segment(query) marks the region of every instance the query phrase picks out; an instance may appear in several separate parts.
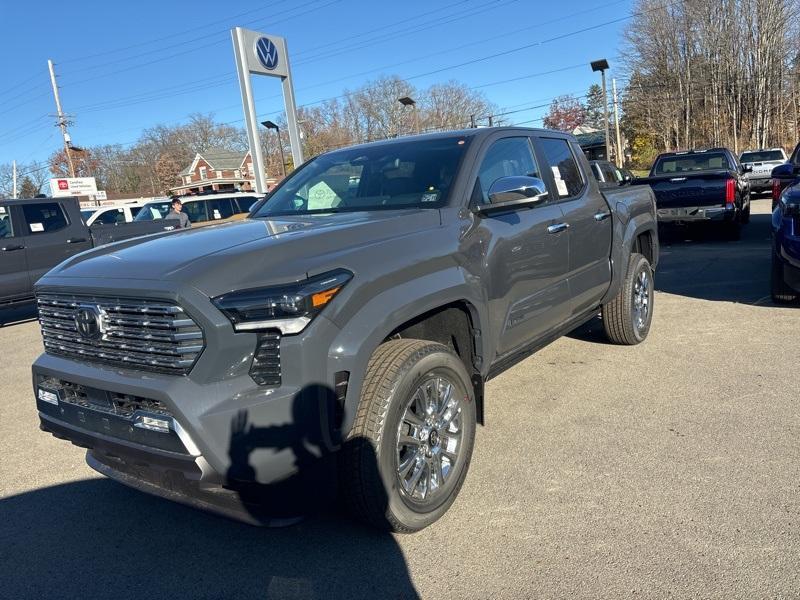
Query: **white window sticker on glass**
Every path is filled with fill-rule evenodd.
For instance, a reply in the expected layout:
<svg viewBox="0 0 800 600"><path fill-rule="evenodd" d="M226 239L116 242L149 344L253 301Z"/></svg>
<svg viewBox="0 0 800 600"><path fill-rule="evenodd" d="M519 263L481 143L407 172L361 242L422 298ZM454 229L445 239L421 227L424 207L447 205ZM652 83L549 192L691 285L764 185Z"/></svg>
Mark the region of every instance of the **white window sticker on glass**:
<svg viewBox="0 0 800 600"><path fill-rule="evenodd" d="M30 228L31 232L42 232L44 231L44 227L42 223L30 223Z"/></svg>
<svg viewBox="0 0 800 600"><path fill-rule="evenodd" d="M0 214L6 214L6 208L1 206L0 207Z"/></svg>
<svg viewBox="0 0 800 600"><path fill-rule="evenodd" d="M568 189L566 183L562 177L560 170L558 166L552 166L551 169L552 170L556 185L559 196L568 196L569 194Z"/></svg>
<svg viewBox="0 0 800 600"><path fill-rule="evenodd" d="M220 212L218 209L214 209L213 212L213 217L216 221L216 219L221 219L222 217Z"/></svg>
<svg viewBox="0 0 800 600"><path fill-rule="evenodd" d="M308 204L308 210L323 209L334 207L338 205L339 198L336 193L326 182L322 181L313 186L309 189Z"/></svg>

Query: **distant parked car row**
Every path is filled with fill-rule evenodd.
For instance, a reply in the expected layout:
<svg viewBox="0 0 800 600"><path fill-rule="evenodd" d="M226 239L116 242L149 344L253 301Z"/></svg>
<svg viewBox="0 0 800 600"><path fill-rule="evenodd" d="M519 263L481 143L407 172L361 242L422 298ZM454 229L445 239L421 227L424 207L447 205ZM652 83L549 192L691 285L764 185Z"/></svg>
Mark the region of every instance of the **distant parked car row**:
<svg viewBox="0 0 800 600"><path fill-rule="evenodd" d="M166 198L144 203L134 203L81 210L75 198L42 198L40 199L10 200L0 199L0 306L28 302L33 299L33 286L40 277L54 266L78 253L100 245L155 233L174 230L176 221L164 219L170 209L170 199ZM208 225L245 218L251 207L262 199L264 195L235 193L192 197L185 197L182 209L188 213L194 225Z"/></svg>

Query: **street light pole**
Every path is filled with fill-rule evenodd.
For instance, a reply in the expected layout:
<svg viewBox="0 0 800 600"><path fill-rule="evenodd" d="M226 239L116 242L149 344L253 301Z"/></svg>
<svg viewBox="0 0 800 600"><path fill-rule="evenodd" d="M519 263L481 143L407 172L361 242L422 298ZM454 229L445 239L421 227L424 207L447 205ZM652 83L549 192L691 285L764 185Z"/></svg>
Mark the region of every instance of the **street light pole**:
<svg viewBox="0 0 800 600"><path fill-rule="evenodd" d="M411 106L413 111L414 124L415 132L419 135L419 122L416 101L411 98L407 96L397 99L401 104L406 107Z"/></svg>
<svg viewBox="0 0 800 600"><path fill-rule="evenodd" d="M623 168L623 155L621 137L619 120L618 101L616 83L616 79L612 77L612 88L614 112L615 130L616 135L617 159L616 163L618 167Z"/></svg>
<svg viewBox="0 0 800 600"><path fill-rule="evenodd" d="M284 152L280 135L280 131L279 126L275 123L268 120L260 123L268 129L274 129L277 135L278 145L281 161L281 169L282 177L286 178L286 166Z"/></svg>
<svg viewBox="0 0 800 600"><path fill-rule="evenodd" d="M596 61L590 62L593 72L601 71L602 86L604 109L604 127L606 160L610 160L609 143L609 116L607 96L607 90L605 72L609 67L608 61L605 59L601 59Z"/></svg>

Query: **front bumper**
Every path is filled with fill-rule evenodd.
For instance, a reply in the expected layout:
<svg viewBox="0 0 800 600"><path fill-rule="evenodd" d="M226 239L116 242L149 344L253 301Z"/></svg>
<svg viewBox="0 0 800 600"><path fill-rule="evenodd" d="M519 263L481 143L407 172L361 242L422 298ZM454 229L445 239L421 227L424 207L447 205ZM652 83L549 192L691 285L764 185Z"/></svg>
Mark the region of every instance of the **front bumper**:
<svg viewBox="0 0 800 600"><path fill-rule="evenodd" d="M681 223L711 221L723 222L733 220L737 213L737 209L733 208L719 207L715 206L709 207L695 207L657 208L657 218L660 223Z"/></svg>
<svg viewBox="0 0 800 600"><path fill-rule="evenodd" d="M322 502L330 498L325 492L334 487L332 460L342 434L341 400L334 393L335 373L330 369L328 352L340 330L321 314L301 334L280 339L281 376L279 385L257 385L249 373L257 341L256 333L234 333L229 321L202 296L190 292L178 299L206 333L207 345L191 372L184 376L152 373L42 354L32 366L33 385L42 429L88 449L87 460L96 470L142 490L249 521L265 522L254 506L266 506L271 518L285 518L303 510L308 484L315 490L306 496ZM159 431L143 427L144 417L159 420L168 424ZM80 390L79 399L63 397L63 386ZM51 395L40 397L39 390L51 391ZM88 291L100 295L104 290Z"/></svg>

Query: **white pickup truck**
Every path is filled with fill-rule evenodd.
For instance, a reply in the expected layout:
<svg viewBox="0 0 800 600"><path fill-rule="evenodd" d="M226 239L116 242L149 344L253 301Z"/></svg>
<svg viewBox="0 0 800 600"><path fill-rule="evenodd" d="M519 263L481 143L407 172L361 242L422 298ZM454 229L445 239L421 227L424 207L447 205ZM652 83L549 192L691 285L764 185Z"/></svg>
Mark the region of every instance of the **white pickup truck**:
<svg viewBox="0 0 800 600"><path fill-rule="evenodd" d="M774 167L786 162L788 158L783 148L774 148L770 149L764 149L744 151L740 157L740 162L746 166L752 167L752 171L746 174L746 176L750 184L752 193L761 193L770 191L772 182L771 173Z"/></svg>

